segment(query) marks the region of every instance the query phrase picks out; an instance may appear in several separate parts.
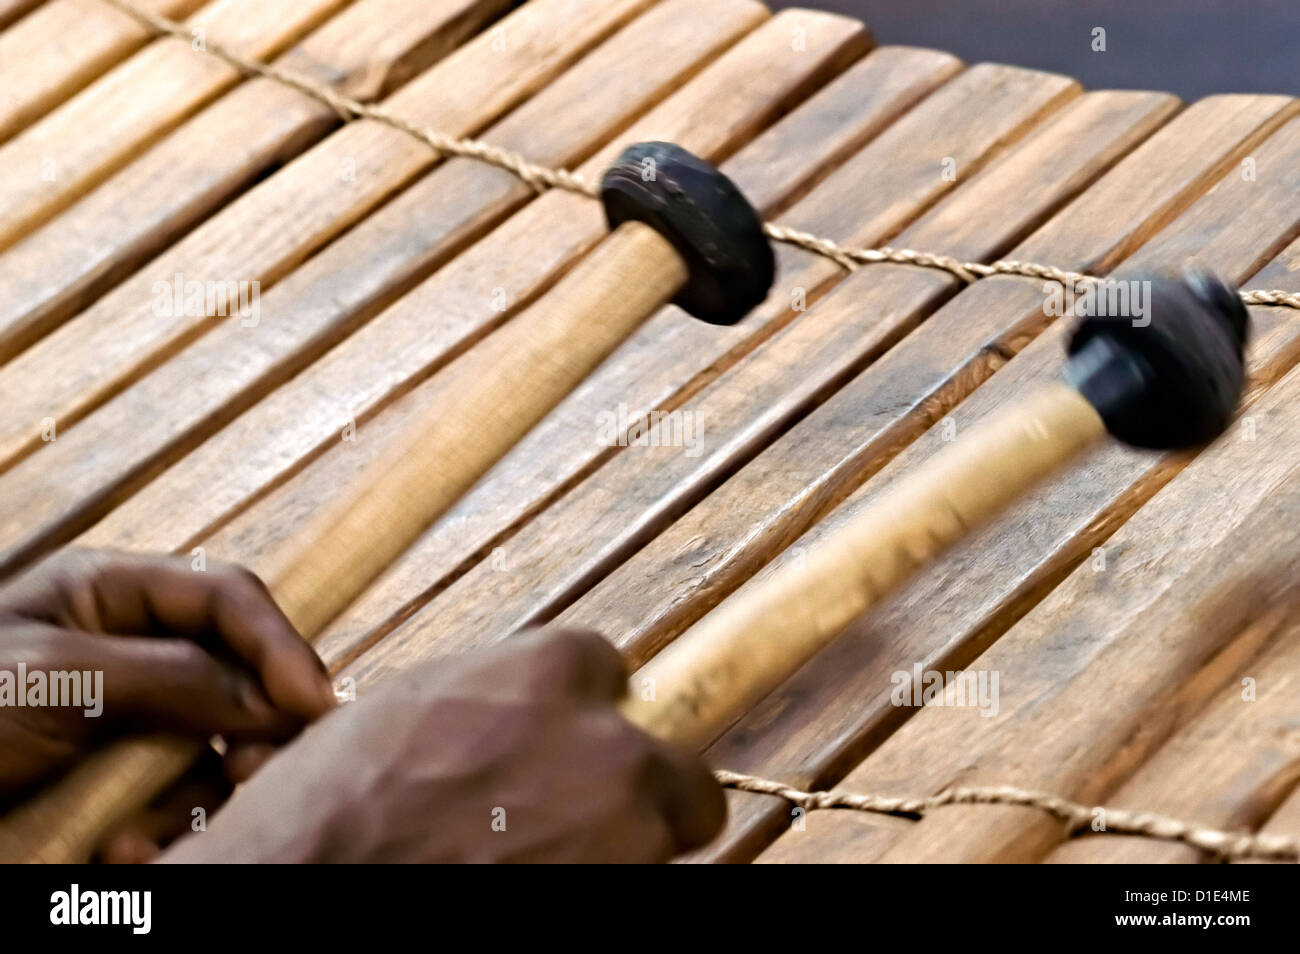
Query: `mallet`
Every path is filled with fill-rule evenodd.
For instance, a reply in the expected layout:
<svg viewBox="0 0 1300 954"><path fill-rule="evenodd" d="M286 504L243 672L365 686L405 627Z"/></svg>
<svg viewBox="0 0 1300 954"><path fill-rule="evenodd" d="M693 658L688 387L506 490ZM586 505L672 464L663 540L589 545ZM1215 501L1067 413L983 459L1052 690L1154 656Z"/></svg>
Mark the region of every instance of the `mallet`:
<svg viewBox="0 0 1300 954"><path fill-rule="evenodd" d="M273 579L276 598L304 635L318 632L664 303L673 300L695 317L712 324L734 324L765 297L774 279L774 257L759 215L730 180L716 168L672 143L641 143L628 148L602 178L602 197L612 234L553 289L466 354L456 369L454 394L427 410L359 480L337 505L324 511L292 544Z"/></svg>
<svg viewBox="0 0 1300 954"><path fill-rule="evenodd" d="M304 636L311 639L660 306L671 300L699 319L716 324L734 324L766 296L774 278L774 257L759 215L730 180L716 168L672 143L641 143L628 148L603 176L601 193L612 234L558 284L456 362L449 398L428 409L376 459L335 504L326 507L271 561L267 581L276 600ZM64 777L0 821L0 860L84 861L106 831L144 806L187 769L203 748L193 740L161 737L123 741L95 753Z"/></svg>
<svg viewBox="0 0 1300 954"><path fill-rule="evenodd" d="M1196 446L1214 438L1228 425L1243 390L1247 312L1235 292L1206 275L1189 275L1183 280L1153 279L1149 324L1141 328L1128 319L1093 317L1083 320L1072 335L1066 382L1044 387L1019 407L980 423L811 549L802 568L780 567L721 605L633 675L623 712L634 722L656 735L700 750L792 674L855 619L927 562L1107 434L1138 447L1168 449Z"/></svg>

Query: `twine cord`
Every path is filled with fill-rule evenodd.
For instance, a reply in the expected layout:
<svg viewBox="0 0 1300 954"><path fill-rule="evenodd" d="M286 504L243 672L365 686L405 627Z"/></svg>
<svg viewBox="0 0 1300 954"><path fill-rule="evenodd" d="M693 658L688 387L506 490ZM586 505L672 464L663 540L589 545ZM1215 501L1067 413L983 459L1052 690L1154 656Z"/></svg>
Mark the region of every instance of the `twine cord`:
<svg viewBox="0 0 1300 954"><path fill-rule="evenodd" d="M577 173L532 162L521 154L472 138L451 136L409 121L380 106L366 104L285 69L243 55L226 46L205 38L202 49L245 75L268 78L288 86L331 107L345 121L364 117L402 131L441 154L475 159L508 171L538 192L553 188L598 199L600 188ZM962 261L957 258L910 249L844 247L830 239L772 223L764 223L765 233L774 240L826 257L850 272L861 264L886 263L905 264L945 271L967 284L995 275L1012 275L1054 281L1069 288L1102 278L1038 263L1002 260L990 264ZM127 0L101 0L137 21L153 34L191 39L192 30L179 22L153 12L140 9ZM1239 292L1244 304L1300 309L1300 293L1257 289Z"/></svg>
<svg viewBox="0 0 1300 954"><path fill-rule="evenodd" d="M1039 809L1066 824L1069 834L1089 832L1095 817L1105 825L1095 834L1120 834L1181 843L1228 860L1300 861L1300 839L1288 836L1223 830L1200 826L1157 813L1098 806L1087 806L1055 795L1009 786L959 786L925 798L899 797L831 790L806 792L772 780L719 769L713 773L722 786L736 790L779 797L806 810L844 809L869 813L921 815L936 808L955 805L999 805Z"/></svg>
<svg viewBox="0 0 1300 954"><path fill-rule="evenodd" d="M1209 828L1152 812L1087 806L1056 795L1008 786L960 786L920 799L831 790L808 792L769 779L717 769L714 776L725 788L778 797L807 811L838 809L871 813L920 815L937 808L954 805L1003 805L1038 809L1064 823L1071 834L1088 830L1098 812L1104 812L1104 833L1128 835L1184 844L1228 860L1250 859L1300 862L1300 838ZM532 162L520 154L473 138L455 137L411 122L379 106L366 104L284 69L243 55L205 37L203 51L227 63L243 75L263 77L284 84L330 107L346 122L361 117L401 130L439 153L476 159L509 172L540 193L553 188L598 199L600 189L577 173ZM1001 260L988 264L910 249L844 247L830 239L773 223L765 223L764 231L771 239L826 257L850 272L863 264L888 263L911 265L945 271L967 284L995 275L1014 275L1056 282L1068 287L1103 279L1039 263ZM138 22L153 35L192 39L192 30L178 21L137 7L128 0L101 0ZM1257 289L1240 292L1244 304L1300 309L1300 293Z"/></svg>

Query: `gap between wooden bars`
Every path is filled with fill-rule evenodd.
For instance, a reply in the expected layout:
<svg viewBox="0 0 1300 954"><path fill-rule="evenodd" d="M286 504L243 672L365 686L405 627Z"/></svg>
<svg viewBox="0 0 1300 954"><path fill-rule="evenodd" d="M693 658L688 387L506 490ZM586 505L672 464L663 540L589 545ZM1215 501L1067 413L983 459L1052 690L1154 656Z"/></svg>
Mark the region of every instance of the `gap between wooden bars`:
<svg viewBox="0 0 1300 954"><path fill-rule="evenodd" d="M379 106L366 104L341 94L326 85L305 79L287 70L242 55L220 44L203 38L202 51L219 58L245 75L266 77L293 88L333 108L345 122L363 117L403 131L441 153L475 159L508 171L539 192L555 188L597 199L599 188L575 172L534 163L518 153L472 138L451 136L411 122ZM963 261L953 257L910 249L845 247L829 239L767 221L763 227L769 238L827 257L849 271L860 264L889 263L914 265L945 271L967 284L996 275L1013 275L1050 280L1068 286L1105 279L1038 263L1001 260L991 264ZM153 33L193 40L193 31L177 21L136 7L128 0L101 0L134 18ZM1300 294L1278 290L1253 289L1239 292L1246 305L1273 305L1300 309Z"/></svg>
<svg viewBox="0 0 1300 954"><path fill-rule="evenodd" d="M1036 808L1063 822L1071 834L1086 831L1101 812L1105 826L1096 834L1120 834L1181 843L1228 860L1251 859L1300 862L1300 838L1208 828L1156 813L1085 805L1054 795L1008 786L956 787L926 798L909 798L837 791L803 791L773 780L718 769L714 774L724 787L778 797L805 810L837 809L896 815L919 815L942 806L982 804ZM450 136L411 122L379 106L366 104L274 65L244 56L204 37L201 51L221 59L244 75L266 77L297 90L333 108L345 123L363 117L403 131L440 153L475 159L508 171L539 192L555 188L597 199L600 190L577 173L532 162L522 155L473 138ZM862 264L885 263L906 264L946 271L968 285L993 275L1015 275L1057 282L1068 287L1102 278L1038 263L1002 260L987 264L905 248L858 248L842 246L830 239L768 222L763 227L770 238L828 258L850 271ZM101 0L142 24L151 34L193 40L193 31L176 20L139 8L126 0ZM1239 292L1245 305L1300 308L1300 294L1276 290L1254 289Z"/></svg>

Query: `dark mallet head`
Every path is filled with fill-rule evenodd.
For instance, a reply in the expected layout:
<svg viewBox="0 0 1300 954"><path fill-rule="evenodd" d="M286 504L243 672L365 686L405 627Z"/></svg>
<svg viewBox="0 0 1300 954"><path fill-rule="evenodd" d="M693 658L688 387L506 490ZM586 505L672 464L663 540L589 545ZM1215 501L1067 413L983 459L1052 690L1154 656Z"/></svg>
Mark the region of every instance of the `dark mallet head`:
<svg viewBox="0 0 1300 954"><path fill-rule="evenodd" d="M1071 379L1099 412L1112 436L1138 447L1164 449L1195 447L1214 439L1227 427L1240 399L1245 381L1243 349L1247 334L1248 314L1236 291L1218 279L1205 273L1187 272L1181 278L1159 277L1135 280L1149 282L1145 316L1136 322L1132 317L1094 315L1081 319L1069 344Z"/></svg>
<svg viewBox="0 0 1300 954"><path fill-rule="evenodd" d="M672 143L650 142L631 145L607 171L602 179L601 194L611 230L628 221L639 221L651 226L676 248L689 268L689 279L673 302L701 320L716 324L734 324L765 297L774 280L775 262L760 216L731 181L715 167Z"/></svg>

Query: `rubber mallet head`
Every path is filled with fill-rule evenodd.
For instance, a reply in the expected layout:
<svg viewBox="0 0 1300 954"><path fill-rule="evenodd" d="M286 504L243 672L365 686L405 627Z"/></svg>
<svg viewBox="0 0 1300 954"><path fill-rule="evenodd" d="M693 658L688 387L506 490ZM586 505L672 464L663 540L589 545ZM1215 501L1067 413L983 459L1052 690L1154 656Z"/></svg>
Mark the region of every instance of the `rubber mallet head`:
<svg viewBox="0 0 1300 954"><path fill-rule="evenodd" d="M1207 276L1191 275L1178 279L1153 279L1142 317L1088 317L1081 322L1070 345L1069 384L1057 380L1030 390L1020 401L973 424L964 434L845 515L812 546L805 561L758 576L683 634L633 676L634 685L654 684L653 698L632 691L622 701L623 714L651 733L701 750L810 661L848 625L902 584L921 566L1006 509L1108 434L1144 447L1172 448L1199 444L1216 436L1229 422L1243 389L1247 313L1229 287Z"/></svg>
<svg viewBox="0 0 1300 954"><path fill-rule="evenodd" d="M1172 449L1198 446L1214 439L1227 427L1240 400L1245 380L1243 349L1247 336L1248 314L1236 291L1210 274L1189 271L1180 278L1150 277L1147 313L1140 322L1121 316L1092 316L1081 319L1070 342L1069 378L1100 414L1111 435L1127 443L1143 448Z"/></svg>
<svg viewBox="0 0 1300 954"><path fill-rule="evenodd" d="M672 301L694 316L711 324L732 325L766 297L775 277L774 256L760 216L730 179L715 167L673 143L657 142L632 144L613 164L602 178L601 195L611 230L628 221L640 221L657 230L680 254L689 271L688 281Z"/></svg>

